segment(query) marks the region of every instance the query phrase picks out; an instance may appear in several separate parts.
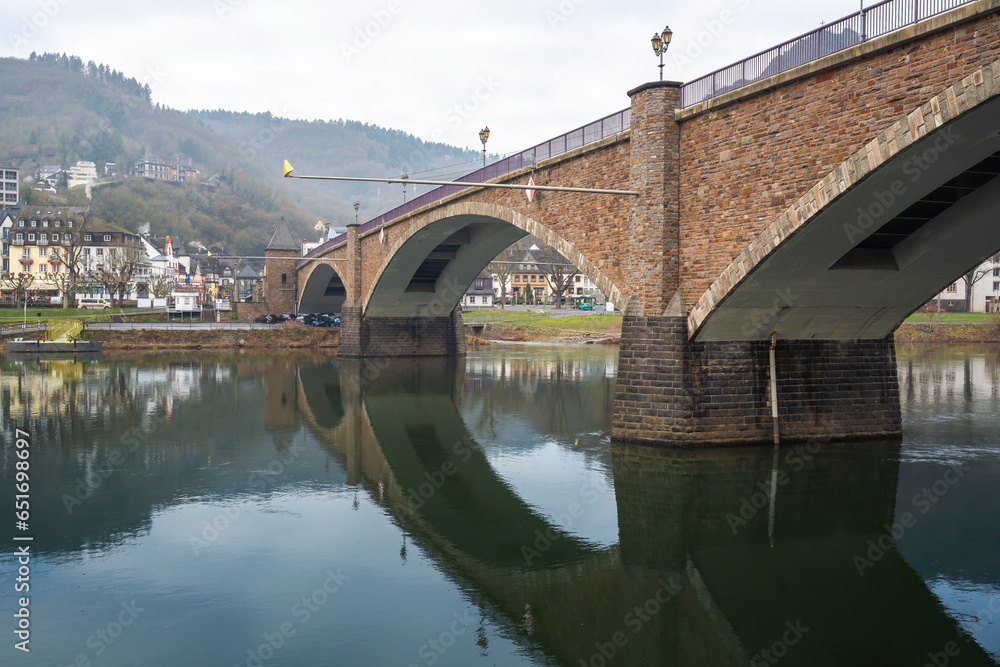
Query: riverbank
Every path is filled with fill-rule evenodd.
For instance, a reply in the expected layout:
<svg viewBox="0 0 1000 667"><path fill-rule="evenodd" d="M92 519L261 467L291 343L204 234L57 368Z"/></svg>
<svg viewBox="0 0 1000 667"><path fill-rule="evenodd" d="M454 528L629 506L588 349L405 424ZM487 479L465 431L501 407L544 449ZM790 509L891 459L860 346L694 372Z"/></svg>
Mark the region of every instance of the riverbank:
<svg viewBox="0 0 1000 667"><path fill-rule="evenodd" d="M307 327L281 327L264 330L138 330L119 331L93 330L85 332L85 338L104 341L104 350L237 349L302 349L311 348L336 350L339 330ZM621 318L606 316L556 317L513 323L491 323L469 330L468 339L470 349L496 342L530 342L580 344L620 344ZM896 345L935 343L1000 343L1000 327L992 323L925 323L904 322L895 332ZM35 333L22 336L30 340L42 338L43 334ZM0 351L6 352L5 341L0 341Z"/></svg>
<svg viewBox="0 0 1000 667"><path fill-rule="evenodd" d="M316 348L333 349L337 347L338 331L311 327L285 327L266 330L168 330L86 331L84 338L104 341L103 350L135 350L236 349L240 348L261 349L295 349ZM43 338L43 334L25 334L23 338L31 340ZM6 352L6 341L0 345Z"/></svg>

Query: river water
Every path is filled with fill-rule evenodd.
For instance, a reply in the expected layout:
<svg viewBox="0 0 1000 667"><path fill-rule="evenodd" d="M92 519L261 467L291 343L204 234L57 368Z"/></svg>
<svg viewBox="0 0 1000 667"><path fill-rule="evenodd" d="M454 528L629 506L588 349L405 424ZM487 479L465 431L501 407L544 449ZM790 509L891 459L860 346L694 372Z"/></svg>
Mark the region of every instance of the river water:
<svg viewBox="0 0 1000 667"><path fill-rule="evenodd" d="M460 360L339 360L316 354L147 354L106 356L101 362L0 362L0 508L0 665L181 665L185 666L376 665L992 665L1000 660L1000 352L974 347L901 347L897 351L905 435L902 441L847 443L819 440L795 446L679 451L611 443L609 433L618 352L612 348L495 346ZM31 499L25 528L15 524L16 468L26 448Z"/></svg>

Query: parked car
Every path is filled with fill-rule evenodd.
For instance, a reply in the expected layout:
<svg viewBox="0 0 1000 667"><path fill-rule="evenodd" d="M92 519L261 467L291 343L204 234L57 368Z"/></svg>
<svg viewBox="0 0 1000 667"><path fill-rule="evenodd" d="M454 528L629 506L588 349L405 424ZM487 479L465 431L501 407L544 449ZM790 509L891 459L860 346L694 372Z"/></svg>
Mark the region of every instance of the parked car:
<svg viewBox="0 0 1000 667"><path fill-rule="evenodd" d="M579 309L582 310L588 310L588 311L593 309L593 305L591 302L587 301L581 301L579 304Z"/></svg>
<svg viewBox="0 0 1000 667"><path fill-rule="evenodd" d="M304 313L306 314L301 314L295 318L295 321L305 323L303 324L309 325L315 319L316 315L309 313Z"/></svg>
<svg viewBox="0 0 1000 667"><path fill-rule="evenodd" d="M338 327L341 325L341 320L340 316L335 316L332 321L333 325L333 326Z"/></svg>
<svg viewBox="0 0 1000 667"><path fill-rule="evenodd" d="M329 318L325 316L321 315L314 318L310 321L311 326L322 327L327 327L331 326L333 321Z"/></svg>
<svg viewBox="0 0 1000 667"><path fill-rule="evenodd" d="M102 298L93 298L85 297L78 300L78 309L110 309L110 303L106 300Z"/></svg>

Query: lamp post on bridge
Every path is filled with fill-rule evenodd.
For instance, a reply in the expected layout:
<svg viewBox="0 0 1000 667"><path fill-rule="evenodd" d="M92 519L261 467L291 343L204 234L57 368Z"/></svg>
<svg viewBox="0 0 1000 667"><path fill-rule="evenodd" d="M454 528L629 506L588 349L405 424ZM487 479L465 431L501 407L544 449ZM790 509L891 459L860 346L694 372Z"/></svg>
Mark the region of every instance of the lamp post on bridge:
<svg viewBox="0 0 1000 667"><path fill-rule="evenodd" d="M356 200L354 203L354 208L356 216L356 224L358 224L358 214L360 206L360 202Z"/></svg>
<svg viewBox="0 0 1000 667"><path fill-rule="evenodd" d="M479 132L479 137L483 145L483 166L485 169L486 163L486 144L489 137L490 133L488 126L487 126Z"/></svg>
<svg viewBox="0 0 1000 667"><path fill-rule="evenodd" d="M655 34L651 39L652 45L655 55L659 56L660 81L663 81L663 56L669 47L673 34L668 25L661 33Z"/></svg>

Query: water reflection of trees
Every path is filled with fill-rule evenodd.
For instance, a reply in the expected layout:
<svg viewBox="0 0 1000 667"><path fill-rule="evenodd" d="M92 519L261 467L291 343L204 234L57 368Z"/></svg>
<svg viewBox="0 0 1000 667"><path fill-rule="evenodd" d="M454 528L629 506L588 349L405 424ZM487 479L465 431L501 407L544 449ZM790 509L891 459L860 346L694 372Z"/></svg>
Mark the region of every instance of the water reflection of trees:
<svg viewBox="0 0 1000 667"><path fill-rule="evenodd" d="M567 433L606 430L611 419L616 361L614 355L556 358L550 354L543 357L497 355L468 360L463 408L475 416L469 427L490 436L496 436L499 425L512 415L525 419L541 433Z"/></svg>
<svg viewBox="0 0 1000 667"><path fill-rule="evenodd" d="M901 397L904 404L949 406L970 405L975 401L1000 398L1000 350L992 346L965 346L909 345L897 347L897 366Z"/></svg>

